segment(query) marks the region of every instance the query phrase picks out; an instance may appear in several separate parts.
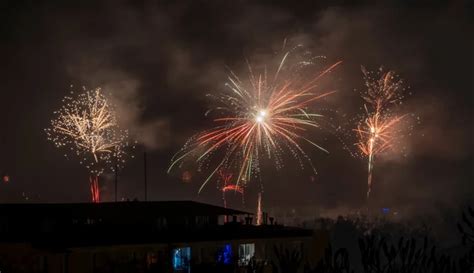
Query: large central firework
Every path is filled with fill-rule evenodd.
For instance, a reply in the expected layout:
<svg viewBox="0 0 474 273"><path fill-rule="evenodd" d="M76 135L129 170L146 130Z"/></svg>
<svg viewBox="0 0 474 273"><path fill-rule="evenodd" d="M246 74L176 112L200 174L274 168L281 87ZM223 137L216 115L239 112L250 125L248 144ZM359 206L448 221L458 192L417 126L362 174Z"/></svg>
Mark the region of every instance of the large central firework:
<svg viewBox="0 0 474 273"><path fill-rule="evenodd" d="M375 156L393 147L396 138L400 131L396 129L396 126L406 115L397 115L392 113L390 106L401 104L402 96L402 80L396 77L393 71L383 72L382 68L378 73L368 72L363 66L362 69L367 89L362 95L362 97L366 103L364 106L365 110L365 114L355 130L357 134L358 138L357 146L362 155L366 156L368 160L368 181L367 199L370 195L372 186L372 176Z"/></svg>
<svg viewBox="0 0 474 273"><path fill-rule="evenodd" d="M253 175L260 172L261 161L264 157L274 162L277 168L283 167L283 155L288 153L295 157L302 165L304 160L315 170L310 158L303 148L302 144L307 143L323 151L327 151L305 136L305 132L312 127L318 127L317 119L320 115L309 111L308 107L317 100L329 95L334 92L316 92L318 80L333 69L339 62L328 67L321 72L309 76L305 68L311 67L314 59L309 58L293 62L289 61L292 50L284 54L281 60L272 72L266 67L258 74L249 63L248 68L249 73L243 79L230 70L226 85L227 91L216 97L219 104L214 110L220 114L213 121L218 124L212 129L199 133L191 138L179 152L173 157L171 165L168 171L188 157L193 157L201 165L212 166L210 174L200 187L199 192L222 166L228 169L236 169L236 184L250 182Z"/></svg>
<svg viewBox="0 0 474 273"><path fill-rule="evenodd" d="M88 91L85 90L75 98L68 96L63 99L63 105L59 110L54 112L56 116L51 122L51 127L45 130L49 140L53 142L58 148L66 148L79 159L80 164L85 165L91 174L90 182L90 186L93 202L99 202L100 198L98 181L98 177L102 174L107 167L116 168L125 163L125 147L128 146L128 132L119 128L114 108L102 93L100 88Z"/></svg>

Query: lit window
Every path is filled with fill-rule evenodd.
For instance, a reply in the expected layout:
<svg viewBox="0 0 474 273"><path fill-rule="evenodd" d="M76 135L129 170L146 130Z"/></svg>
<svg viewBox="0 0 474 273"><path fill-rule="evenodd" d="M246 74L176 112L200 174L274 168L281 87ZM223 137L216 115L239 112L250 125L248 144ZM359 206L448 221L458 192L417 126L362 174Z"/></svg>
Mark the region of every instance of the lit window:
<svg viewBox="0 0 474 273"><path fill-rule="evenodd" d="M246 265L250 262L251 258L253 258L255 254L255 244L251 243L247 244L240 244L239 247L239 264L242 265Z"/></svg>
<svg viewBox="0 0 474 273"><path fill-rule="evenodd" d="M190 247L185 247L183 248L177 248L173 250L173 255L172 260L173 258L173 268L175 272L190 272L191 249Z"/></svg>
<svg viewBox="0 0 474 273"><path fill-rule="evenodd" d="M232 248L231 244L226 244L220 249L219 249L217 257L217 262L221 264L230 265L232 262Z"/></svg>

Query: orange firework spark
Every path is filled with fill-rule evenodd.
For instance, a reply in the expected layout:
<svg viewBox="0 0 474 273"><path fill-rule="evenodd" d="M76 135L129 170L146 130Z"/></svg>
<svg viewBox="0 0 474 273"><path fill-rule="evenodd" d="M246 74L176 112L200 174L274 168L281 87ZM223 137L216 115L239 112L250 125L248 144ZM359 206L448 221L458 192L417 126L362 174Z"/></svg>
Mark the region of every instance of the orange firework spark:
<svg viewBox="0 0 474 273"><path fill-rule="evenodd" d="M373 73L367 71L362 67L363 72L367 89L366 93L362 94L362 98L368 103L364 106L366 114L364 118L359 122L358 127L354 130L357 134L359 140L356 144L362 154L368 158L368 183L367 198L369 198L372 185L372 175L375 155L382 153L393 146L396 135L395 127L406 115L392 115L390 111L390 106L396 104L401 104L402 81L396 77L393 71L383 73L381 68L377 74L381 77L374 79Z"/></svg>
<svg viewBox="0 0 474 273"><path fill-rule="evenodd" d="M241 186L233 184L229 184L231 185L227 185L222 188L223 193L224 192L231 191L237 192L241 194L245 193L244 192L244 190Z"/></svg>
<svg viewBox="0 0 474 273"><path fill-rule="evenodd" d="M316 119L322 115L309 112L308 106L318 100L335 92L315 92L318 80L337 66L340 62L335 63L321 72L306 79L296 72L295 67L299 69L306 67L311 64L313 59L307 59L289 65L290 51L284 55L272 76L268 75L266 67L262 73L254 73L252 66L248 65L249 72L247 80L242 79L231 71L227 82L228 91L217 98L221 105L215 109L224 114L214 120L218 125L212 129L198 134L191 138L183 148L173 157L169 171L177 164L187 157L195 155L200 164L214 154L220 154L221 156L216 166L198 191L200 192L213 175L222 167L229 169L236 165L237 170L236 184L246 183L251 179L252 175L258 173L260 168L260 162L263 156L274 161L278 169L283 165L282 155L288 151L303 165L302 159L306 160L316 173L310 158L303 149L302 142L308 143L326 152L327 151L308 138L304 137L302 133L311 127L319 127Z"/></svg>

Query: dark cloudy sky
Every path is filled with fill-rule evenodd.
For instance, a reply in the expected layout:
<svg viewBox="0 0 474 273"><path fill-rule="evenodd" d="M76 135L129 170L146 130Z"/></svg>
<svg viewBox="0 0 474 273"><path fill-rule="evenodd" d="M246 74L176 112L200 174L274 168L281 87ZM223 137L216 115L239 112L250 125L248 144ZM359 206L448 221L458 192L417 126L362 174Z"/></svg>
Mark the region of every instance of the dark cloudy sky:
<svg viewBox="0 0 474 273"><path fill-rule="evenodd" d="M2 201L19 201L23 193L42 202L88 201L88 173L72 159L65 160L63 153L47 141L43 131L71 85L104 88L113 95L119 106L122 122L142 144L135 150L136 158L130 161L120 175L119 196L143 199L142 154L146 146L149 166L149 198L155 200L192 199L215 203L221 202L214 183L198 196L199 176L195 176L190 184L183 183L178 174L167 175L166 171L171 157L190 135L210 125L203 113L211 106L205 94L221 91L225 81L226 65L240 71L246 57L251 60L278 50L285 39L292 44L302 43L316 55L326 55L328 63L343 59L343 64L327 78L339 92L320 106L353 116L363 104L355 90L364 88L359 65L374 69L381 65L398 72L410 88L412 95L406 98L404 110L419 115L421 122L405 142L409 152L407 158L392 156L381 159L376 167L375 198L383 205L429 206L433 204L458 205L473 196L472 128L473 124L473 10L468 1L379 1L364 1L360 4L346 4L356 1L193 1L75 1L0 1L0 125L0 171L11 176L11 183L0 185ZM319 173L313 181L308 173L292 166L263 176L266 202L270 205L295 206L310 204L325 207L358 207L363 203L366 186L365 161L351 156L341 148L341 143L326 132L315 132L314 136L332 153L326 156L317 151L311 152ZM104 175L103 197L111 201L113 192L110 175ZM254 204L257 185L249 187L248 203ZM334 124L339 126L345 118L335 117ZM351 147L353 140L345 139Z"/></svg>

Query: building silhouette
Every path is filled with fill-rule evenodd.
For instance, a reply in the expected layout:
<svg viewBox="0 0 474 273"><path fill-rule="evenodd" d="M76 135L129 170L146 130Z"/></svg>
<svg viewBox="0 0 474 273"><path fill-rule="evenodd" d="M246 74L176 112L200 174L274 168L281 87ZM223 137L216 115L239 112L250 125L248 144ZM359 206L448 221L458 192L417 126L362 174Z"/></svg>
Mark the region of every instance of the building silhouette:
<svg viewBox="0 0 474 273"><path fill-rule="evenodd" d="M255 226L251 213L190 201L141 202L135 201L110 203L42 204L0 204L0 272L83 273L120 272L208 272L232 272L256 262L268 267L275 258L274 248L293 248L309 256L319 255L326 246L327 240L320 236L315 242L312 231L303 229L279 225L265 215L263 225Z"/></svg>

